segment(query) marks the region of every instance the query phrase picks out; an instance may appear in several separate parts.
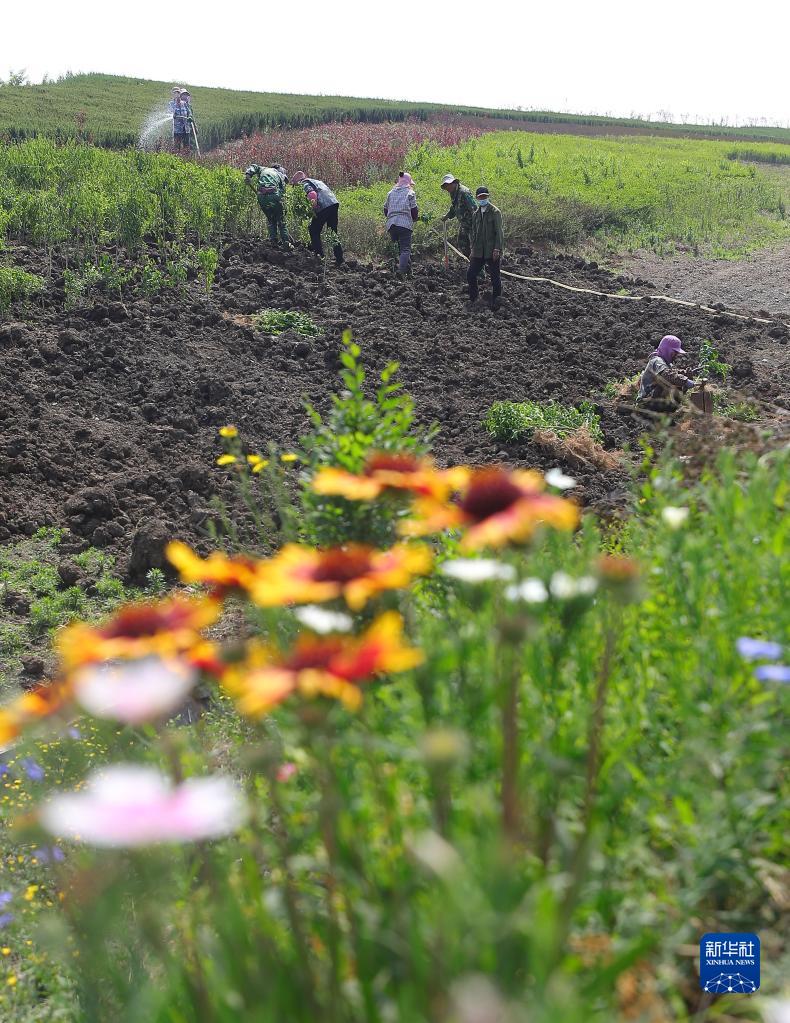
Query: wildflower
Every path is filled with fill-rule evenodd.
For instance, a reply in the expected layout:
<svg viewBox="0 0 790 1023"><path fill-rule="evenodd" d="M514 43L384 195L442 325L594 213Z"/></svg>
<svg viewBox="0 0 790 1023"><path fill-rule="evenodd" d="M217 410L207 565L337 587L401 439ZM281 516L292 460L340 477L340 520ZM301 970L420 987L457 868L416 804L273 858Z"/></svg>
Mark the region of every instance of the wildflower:
<svg viewBox="0 0 790 1023"><path fill-rule="evenodd" d="M154 767L130 764L116 764L90 776L80 791L54 796L40 811L41 824L52 834L100 847L136 847L159 843L197 841L229 834L239 829L246 819L247 811L243 795L230 779L220 776L193 778L175 786Z"/></svg>
<svg viewBox="0 0 790 1023"><path fill-rule="evenodd" d="M754 672L755 677L760 681L770 681L775 682L790 683L790 666L775 664L770 665L762 665L756 668Z"/></svg>
<svg viewBox="0 0 790 1023"><path fill-rule="evenodd" d="M54 682L49 684L41 684L29 692L23 694L0 709L0 744L8 743L18 736L27 725L52 715L58 711L65 703L68 695L68 687L62 682ZM6 773L0 769L0 774Z"/></svg>
<svg viewBox="0 0 790 1023"><path fill-rule="evenodd" d="M368 456L362 474L355 474L340 468L330 467L319 470L312 482L313 491L322 495L341 496L351 500L373 500L386 491L402 491L443 500L464 481L468 473L466 469L437 470L431 460L406 453L374 452Z"/></svg>
<svg viewBox="0 0 790 1023"><path fill-rule="evenodd" d="M0 893L0 906L5 906L9 904L13 899L13 894L10 890L5 890Z"/></svg>
<svg viewBox="0 0 790 1023"><path fill-rule="evenodd" d="M330 611L317 605L308 605L295 609L294 616L304 625L313 631L322 635L334 632L349 632L353 625L353 619L348 615L341 612Z"/></svg>
<svg viewBox="0 0 790 1023"><path fill-rule="evenodd" d="M439 568L440 573L451 578L470 583L477 583L495 580L512 580L515 576L515 569L511 566L494 559L457 559L444 562Z"/></svg>
<svg viewBox="0 0 790 1023"><path fill-rule="evenodd" d="M611 591L615 597L624 602L635 601L643 597L640 577L641 571L639 564L633 559L617 555L605 555L598 559L596 567L597 577L600 583Z"/></svg>
<svg viewBox="0 0 790 1023"><path fill-rule="evenodd" d="M0 916L0 928L3 928L9 925L15 919L14 914L8 913L2 913Z"/></svg>
<svg viewBox="0 0 790 1023"><path fill-rule="evenodd" d="M293 762L287 762L280 765L276 773L276 781L283 783L288 781L297 774L298 768Z"/></svg>
<svg viewBox="0 0 790 1023"><path fill-rule="evenodd" d="M269 461L258 454L248 454L246 457L253 473L258 474L269 465Z"/></svg>
<svg viewBox="0 0 790 1023"><path fill-rule="evenodd" d="M554 573L550 581L549 588L552 596L561 600L570 600L590 596L596 591L598 584L596 579L591 576L583 576L575 579L563 571L559 571Z"/></svg>
<svg viewBox="0 0 790 1023"><path fill-rule="evenodd" d="M747 660L765 659L770 660L776 660L781 657L783 648L779 643L746 637L740 637L736 642L736 647L740 656Z"/></svg>
<svg viewBox="0 0 790 1023"><path fill-rule="evenodd" d="M6 984L12 987L16 986L17 982L17 978L14 974L7 976Z"/></svg>
<svg viewBox="0 0 790 1023"><path fill-rule="evenodd" d="M175 660L167 661L157 657L149 657L144 659L85 666L74 674L73 681L75 697L82 707L95 717L120 721L125 724L135 725L158 720L182 706L196 679L194 669Z"/></svg>
<svg viewBox="0 0 790 1023"><path fill-rule="evenodd" d="M472 471L457 503L448 504L421 497L415 504L416 517L402 524L402 531L409 535L426 535L448 529L462 528L466 530L461 545L462 549L477 549L487 546L501 546L509 542L526 542L541 524L560 529L572 529L578 524L579 512L575 504L558 496L544 493L544 479L537 472L522 470L508 471L498 466Z"/></svg>
<svg viewBox="0 0 790 1023"><path fill-rule="evenodd" d="M432 560L430 552L423 546L400 545L386 551L379 551L364 545L350 544L345 547L320 551L289 543L270 561L261 564L258 579L252 594L253 602L264 607L320 602L343 597L351 610L359 610L378 592L406 587L415 576L428 573Z"/></svg>
<svg viewBox="0 0 790 1023"><path fill-rule="evenodd" d="M21 759L20 763L27 777L34 781L39 781L43 780L45 776L45 772L42 766L31 757Z"/></svg>
<svg viewBox="0 0 790 1023"><path fill-rule="evenodd" d="M676 530L680 529L689 517L689 509L686 507L679 507L667 506L662 509L661 516L663 520L672 530Z"/></svg>
<svg viewBox="0 0 790 1023"><path fill-rule="evenodd" d="M573 478L563 473L559 466L549 470L545 475L545 481L550 486L560 490L572 489L577 485L577 481Z"/></svg>
<svg viewBox="0 0 790 1023"><path fill-rule="evenodd" d="M69 626L60 633L56 644L66 671L72 670L82 665L106 660L127 659L135 660L152 655L170 657L188 650L203 640L199 631L214 623L222 608L217 600L210 598L193 600L177 597L157 602L144 602L126 605L103 623L97 626L80 623Z"/></svg>
<svg viewBox="0 0 790 1023"><path fill-rule="evenodd" d="M298 460L298 455L293 453L283 453L280 457L281 462L286 463L290 463L294 462Z"/></svg>
<svg viewBox="0 0 790 1023"><path fill-rule="evenodd" d="M216 465L220 467L233 464L237 462L237 458L234 454L225 453L216 458Z"/></svg>
<svg viewBox="0 0 790 1023"><path fill-rule="evenodd" d="M33 849L32 856L37 859L40 863L45 864L56 862L63 862L65 859L65 853L57 846L45 847Z"/></svg>
<svg viewBox="0 0 790 1023"><path fill-rule="evenodd" d="M36 894L39 890L39 885L32 884L28 885L24 897L25 901L32 902Z"/></svg>
<svg viewBox="0 0 790 1023"><path fill-rule="evenodd" d="M423 656L419 650L405 646L402 642L403 621L395 611L382 614L361 636L350 637L337 635L320 637L305 634L300 636L293 648L285 653L273 652L259 646L251 647L247 661L231 665L226 671L222 680L224 686L237 701L241 711L252 716L261 716L296 692L308 697L327 696L340 700L349 709L356 709L361 701L360 683L367 682L379 675L407 670L422 662Z"/></svg>
<svg viewBox="0 0 790 1023"><path fill-rule="evenodd" d="M254 587L259 562L242 555L230 557L219 551L213 551L205 560L196 554L190 547L179 541L172 541L166 546L165 554L172 565L178 570L182 583L200 583L211 587L214 596L223 597L227 592L237 590L248 591Z"/></svg>
<svg viewBox="0 0 790 1023"><path fill-rule="evenodd" d="M505 596L512 601L521 601L535 604L544 602L548 600L549 594L547 589L543 581L537 578L527 578L519 583L509 587L505 591Z"/></svg>
<svg viewBox="0 0 790 1023"><path fill-rule="evenodd" d="M238 437L238 430L236 426L231 424L220 427L218 432L221 437L230 439Z"/></svg>

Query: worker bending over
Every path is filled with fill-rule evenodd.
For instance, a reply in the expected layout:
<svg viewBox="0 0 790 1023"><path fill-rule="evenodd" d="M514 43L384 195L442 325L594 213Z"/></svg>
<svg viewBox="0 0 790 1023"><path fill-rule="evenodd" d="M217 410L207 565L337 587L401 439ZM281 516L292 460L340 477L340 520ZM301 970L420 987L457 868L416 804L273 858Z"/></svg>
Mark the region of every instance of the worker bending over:
<svg viewBox="0 0 790 1023"><path fill-rule="evenodd" d="M297 171L290 180L293 186L301 186L313 208L313 214L308 228L310 239L310 249L320 257L325 256L321 236L324 226L334 233L333 253L338 267L344 260L342 247L338 237L338 225L339 201L336 196L324 182L316 178L308 178L303 171Z"/></svg>
<svg viewBox="0 0 790 1023"><path fill-rule="evenodd" d="M285 195L288 178L285 168L279 165L264 168L254 163L245 171L245 179L248 185L255 189L259 205L266 218L268 226L269 241L274 245L278 245L278 233L282 245L287 248L292 247L286 224L285 207Z"/></svg>

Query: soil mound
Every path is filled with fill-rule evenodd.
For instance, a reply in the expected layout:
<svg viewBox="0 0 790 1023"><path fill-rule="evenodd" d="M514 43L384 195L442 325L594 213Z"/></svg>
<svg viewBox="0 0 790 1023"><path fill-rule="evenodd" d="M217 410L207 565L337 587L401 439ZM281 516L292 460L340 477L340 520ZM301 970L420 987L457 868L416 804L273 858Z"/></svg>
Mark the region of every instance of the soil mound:
<svg viewBox="0 0 790 1023"><path fill-rule="evenodd" d="M187 296L125 297L69 312L63 309L62 258L55 254L55 276L42 301L0 327L0 381L6 398L0 407L0 541L32 533L41 525L66 525L80 541L131 555L138 575L156 556L154 537L174 534L193 541L205 535L213 495L231 496L227 473L213 466L219 450L217 426L233 421L252 449L294 445L307 427L302 396L323 409L335 387L342 330L352 328L370 372L395 359L422 420L440 422L437 456L441 462L556 464L560 453L529 441L504 446L490 439L481 422L493 400L553 399L574 404L599 397L606 382L638 372L662 334L676 332L693 355L701 338L715 339L740 391L788 406L789 331L654 302L620 302L558 290L548 285L507 281L501 310L468 309L460 266L447 275L440 265L419 261L411 278L400 284L388 269L351 261L323 278L321 263L301 249L287 255L255 240L231 240L223 247L216 284L209 298L193 283ZM641 289L578 259L549 257L522 248L506 265L511 270L594 287ZM264 306L307 312L325 333L309 340L289 331L275 338L255 331L248 316ZM576 458L565 467L579 479L582 500L609 503L626 487L625 470L603 470ZM605 448L619 450L634 439L645 424L621 404L599 401ZM46 273L50 254L19 248L13 259L28 269Z"/></svg>

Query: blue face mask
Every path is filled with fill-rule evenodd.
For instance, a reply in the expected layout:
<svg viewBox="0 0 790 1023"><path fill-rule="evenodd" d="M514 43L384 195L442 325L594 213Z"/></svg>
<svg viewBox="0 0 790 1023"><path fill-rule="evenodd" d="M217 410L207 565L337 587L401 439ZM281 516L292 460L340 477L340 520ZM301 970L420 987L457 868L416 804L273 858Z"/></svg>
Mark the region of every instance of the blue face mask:
<svg viewBox="0 0 790 1023"><path fill-rule="evenodd" d="M478 204L483 207L487 206L489 203L489 199L485 198L482 198L478 200Z"/></svg>

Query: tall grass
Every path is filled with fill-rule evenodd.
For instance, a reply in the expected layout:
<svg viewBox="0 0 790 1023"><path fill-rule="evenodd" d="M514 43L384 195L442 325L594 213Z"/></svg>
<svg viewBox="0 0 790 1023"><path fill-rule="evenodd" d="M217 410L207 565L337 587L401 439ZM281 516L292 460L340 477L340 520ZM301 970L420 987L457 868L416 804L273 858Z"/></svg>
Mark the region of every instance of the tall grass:
<svg viewBox="0 0 790 1023"><path fill-rule="evenodd" d="M440 189L441 177L450 169L472 188L483 182L492 189L492 200L504 211L506 235L511 240L534 238L572 244L590 236L613 247L647 248L662 252L683 248L709 253L737 255L775 239L788 237L790 230L779 188L758 169L729 158L732 148L728 143L640 137L604 139L513 132L489 134L445 150L429 145L414 148L405 163L415 178L421 211L434 218L447 209L447 199ZM349 190L343 194L345 215L364 217L382 205L389 184Z"/></svg>

